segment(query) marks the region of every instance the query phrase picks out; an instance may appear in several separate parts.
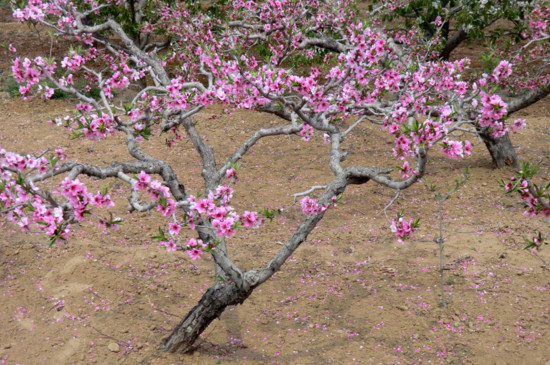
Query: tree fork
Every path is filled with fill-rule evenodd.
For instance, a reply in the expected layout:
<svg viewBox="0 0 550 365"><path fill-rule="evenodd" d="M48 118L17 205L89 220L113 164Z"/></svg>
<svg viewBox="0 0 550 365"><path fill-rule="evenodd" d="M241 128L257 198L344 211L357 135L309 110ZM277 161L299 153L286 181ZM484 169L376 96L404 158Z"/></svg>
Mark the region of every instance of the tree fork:
<svg viewBox="0 0 550 365"><path fill-rule="evenodd" d="M193 345L201 334L208 326L213 321L221 316L227 306L242 304L252 292L253 288L249 289L248 291L240 289L234 284L226 282L215 282L202 297L197 305L183 318L166 340L162 343L162 350L166 352L175 353L186 353L194 349Z"/></svg>

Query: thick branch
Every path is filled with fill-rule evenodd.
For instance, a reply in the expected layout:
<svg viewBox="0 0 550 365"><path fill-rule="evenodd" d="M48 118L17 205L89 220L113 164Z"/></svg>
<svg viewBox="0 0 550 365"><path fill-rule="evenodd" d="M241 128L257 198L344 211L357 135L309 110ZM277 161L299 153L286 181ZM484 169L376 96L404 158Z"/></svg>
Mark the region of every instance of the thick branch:
<svg viewBox="0 0 550 365"><path fill-rule="evenodd" d="M535 103L541 100L550 94L550 85L545 87L540 87L536 89L532 90L521 96L514 98L509 101L507 106L508 114L510 115Z"/></svg>
<svg viewBox="0 0 550 365"><path fill-rule="evenodd" d="M163 66L161 61L157 58L152 57L148 54L139 48L129 36L125 33L120 24L111 19L108 20L104 23L92 26L85 26L82 21L86 17L82 14L79 14L76 19L78 28L77 33L98 33L110 29L119 37L129 53L133 54L151 66L160 79L161 83L166 86L170 84L170 79Z"/></svg>
<svg viewBox="0 0 550 365"><path fill-rule="evenodd" d="M320 213L306 217L283 246L274 256L272 260L262 270L252 270L245 273L246 280L252 289L256 287L270 278L273 274L279 270L286 261L301 244L306 240L308 236L325 214L325 210ZM332 197L342 194L347 186L351 184L363 184L371 180L379 182L383 180L382 184L388 186L387 179L380 175L389 171L375 168L366 168L352 167L345 169L342 173L337 175L327 186L321 198L319 199L318 204L322 206L329 206L332 202ZM420 172L416 177L410 178L401 183L393 181L393 184L404 189L413 184L421 176Z"/></svg>
<svg viewBox="0 0 550 365"><path fill-rule="evenodd" d="M301 130L301 126L294 123L290 125L268 128L262 128L258 130L251 136L230 156L225 164L219 169L218 174L221 178L225 172L231 165L231 163L235 163L245 155L252 146L254 146L257 141L264 137L270 136L281 135L287 135L297 133Z"/></svg>
<svg viewBox="0 0 550 365"><path fill-rule="evenodd" d="M315 46L327 49L336 52L343 53L353 48L342 44L332 38L325 37L323 38L308 38L301 42L297 49L303 49L307 48L311 46Z"/></svg>
<svg viewBox="0 0 550 365"><path fill-rule="evenodd" d="M450 55L453 50L465 40L469 37L466 31L461 27L453 34L453 36L452 37L448 39L443 50L442 50L439 57L445 60L449 60Z"/></svg>

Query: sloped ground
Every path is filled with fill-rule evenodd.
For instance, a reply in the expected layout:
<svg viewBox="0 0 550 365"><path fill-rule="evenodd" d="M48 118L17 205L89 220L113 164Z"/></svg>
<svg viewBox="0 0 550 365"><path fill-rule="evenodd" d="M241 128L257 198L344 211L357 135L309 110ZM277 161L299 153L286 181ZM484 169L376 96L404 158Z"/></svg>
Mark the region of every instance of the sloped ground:
<svg viewBox="0 0 550 365"><path fill-rule="evenodd" d="M548 227L543 221L523 217L521 201L500 191L497 180L509 178L511 171L491 169L489 157L483 146L477 146L472 157L453 162L435 152L429 166L428 181L444 193L469 165L472 177L444 206L447 310L439 309L440 295L437 246L433 241L438 226L437 205L432 193L420 184L404 192L390 213L403 209L408 217L421 218L421 227L415 239L403 245L394 240L382 211L394 194L373 184L350 187L344 195L344 204L330 210L316 230L277 275L254 293L242 306L229 309L204 332L196 352L186 356L160 353L158 345L213 281L211 260L192 261L186 256L167 252L149 239L164 222L157 214L125 214L125 187L111 181L118 202L115 212L126 220L120 230L105 233L86 225L67 242L48 248L44 237L19 234L8 224L0 225L5 233L0 240L0 363L11 364L150 364L273 364L435 363L468 364L550 364L550 270L550 247L536 255L523 249L523 237ZM283 214L259 230L242 230L228 243L235 262L247 269L264 265L303 216L290 194L330 181L327 151L319 135L307 144L295 136L261 141L244 160L234 200L237 209L285 208ZM48 125L45 120L72 110L70 99L25 102L3 95L0 119L0 147L20 152L38 153L49 147L61 147L69 151L69 158L103 164L128 158L119 137L100 142L67 140L65 133ZM278 123L276 118L247 112L224 114L222 108L211 108L198 115L199 125L221 160L256 127L266 123ZM550 165L550 107L548 98L523 113L529 127L512 137L521 158L542 162L540 178L548 182ZM366 125L349 142L348 164L378 165L390 160L390 147L375 126ZM150 152L173 163L191 192L201 188L199 159L189 142L166 148L162 137L154 139ZM11 38L22 55L48 49L50 45L24 26L4 22L0 28L0 43ZM1 55L0 64L4 77L9 74L8 56Z"/></svg>

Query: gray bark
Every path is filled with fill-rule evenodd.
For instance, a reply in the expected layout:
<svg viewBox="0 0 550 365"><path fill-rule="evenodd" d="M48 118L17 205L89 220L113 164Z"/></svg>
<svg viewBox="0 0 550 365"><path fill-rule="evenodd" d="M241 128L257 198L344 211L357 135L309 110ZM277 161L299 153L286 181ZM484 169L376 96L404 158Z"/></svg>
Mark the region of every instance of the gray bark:
<svg viewBox="0 0 550 365"><path fill-rule="evenodd" d="M162 349L167 352L176 353L185 353L191 351L196 341L202 332L206 329L209 324L221 315L227 306L241 304L252 292L253 288L245 291L239 289L236 285L226 282L218 282L211 287L207 291L196 306L183 318L170 335L162 344Z"/></svg>
<svg viewBox="0 0 550 365"><path fill-rule="evenodd" d="M465 40L469 37L465 30L462 27L456 31L451 38L448 39L443 50L442 50L439 57L445 60L449 60L451 52L459 45Z"/></svg>
<svg viewBox="0 0 550 365"><path fill-rule="evenodd" d="M514 98L508 102L507 110L509 115L510 115L535 103L541 100L550 94L550 86L545 87L540 87L536 89L531 90L524 95Z"/></svg>
<svg viewBox="0 0 550 365"><path fill-rule="evenodd" d="M516 152L513 146L508 133L507 133L501 138L492 137L489 131L485 130L480 130L479 135L489 151L494 167L498 168L509 167L516 169L518 169L520 165Z"/></svg>

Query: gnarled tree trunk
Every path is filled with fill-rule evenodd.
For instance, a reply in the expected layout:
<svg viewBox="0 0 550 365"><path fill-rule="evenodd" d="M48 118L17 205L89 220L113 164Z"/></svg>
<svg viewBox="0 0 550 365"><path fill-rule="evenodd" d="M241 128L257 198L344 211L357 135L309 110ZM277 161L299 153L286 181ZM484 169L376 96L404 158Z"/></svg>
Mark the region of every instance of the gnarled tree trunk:
<svg viewBox="0 0 550 365"><path fill-rule="evenodd" d="M247 291L242 290L232 283L224 282L217 282L211 286L203 296L197 305L183 318L163 344L162 349L167 352L176 353L186 353L193 349L193 345L200 335L214 319L218 318L223 312L227 306L242 304L252 292L252 288Z"/></svg>
<svg viewBox="0 0 550 365"><path fill-rule="evenodd" d="M515 169L518 169L520 165L516 152L507 133L502 137L498 138L493 137L490 132L484 129L479 131L479 135L486 146L492 159L493 163L496 168L511 167Z"/></svg>
<svg viewBox="0 0 550 365"><path fill-rule="evenodd" d="M494 164L496 168L500 168L508 166L516 169L520 169L520 163L516 153L513 147L508 133L500 138L493 138L488 131L484 129L478 130L478 133L488 149ZM550 94L550 87L546 86L531 90L522 95L509 100L507 110L509 115L510 115L531 105L541 100Z"/></svg>

